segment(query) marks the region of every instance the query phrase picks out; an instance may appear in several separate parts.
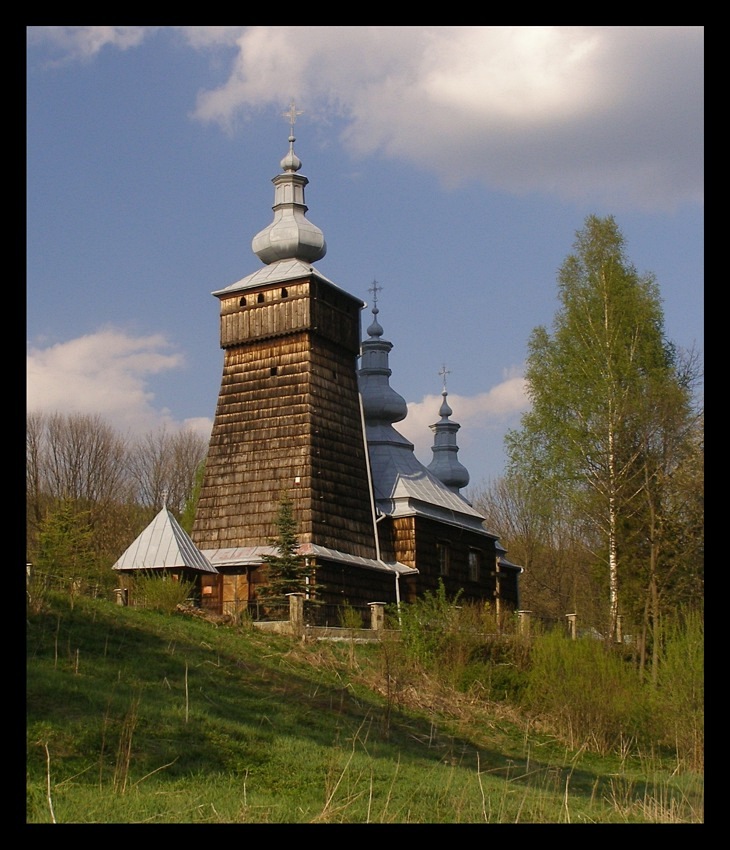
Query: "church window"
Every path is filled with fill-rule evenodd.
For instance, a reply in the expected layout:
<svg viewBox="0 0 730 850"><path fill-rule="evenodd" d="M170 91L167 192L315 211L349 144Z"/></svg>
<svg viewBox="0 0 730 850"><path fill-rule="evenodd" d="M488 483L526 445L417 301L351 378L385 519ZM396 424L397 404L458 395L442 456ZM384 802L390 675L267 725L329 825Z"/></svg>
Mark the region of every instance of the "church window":
<svg viewBox="0 0 730 850"><path fill-rule="evenodd" d="M470 581L478 582L480 579L480 554L478 550L470 549L468 555L468 561L469 577Z"/></svg>
<svg viewBox="0 0 730 850"><path fill-rule="evenodd" d="M440 575L448 575L450 566L450 547L448 543L440 542L436 544L439 563L439 571Z"/></svg>

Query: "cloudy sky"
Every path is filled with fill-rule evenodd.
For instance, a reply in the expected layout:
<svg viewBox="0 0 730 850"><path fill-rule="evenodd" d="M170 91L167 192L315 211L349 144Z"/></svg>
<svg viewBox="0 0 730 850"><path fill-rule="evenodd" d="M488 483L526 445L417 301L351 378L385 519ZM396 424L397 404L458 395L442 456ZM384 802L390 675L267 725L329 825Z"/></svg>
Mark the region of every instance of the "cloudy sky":
<svg viewBox="0 0 730 850"><path fill-rule="evenodd" d="M443 367L463 462L476 489L504 473L504 431L518 425L526 406L522 377L530 332L538 325L550 327L558 305L556 275L587 215L614 215L636 270L655 274L662 294L667 336L681 348L703 351L703 139L704 31L699 27L28 27L27 37L27 409L100 413L121 431L135 435L164 425L210 431L222 372L217 299L210 294L262 267L250 248L253 236L272 221L273 179L288 148L289 123L282 114L296 102L295 148L307 177L307 218L323 230L329 250L316 267L333 282L372 305L369 287L377 279L379 320L393 346L391 384L409 403L409 417L398 425L427 465L443 387Z"/></svg>

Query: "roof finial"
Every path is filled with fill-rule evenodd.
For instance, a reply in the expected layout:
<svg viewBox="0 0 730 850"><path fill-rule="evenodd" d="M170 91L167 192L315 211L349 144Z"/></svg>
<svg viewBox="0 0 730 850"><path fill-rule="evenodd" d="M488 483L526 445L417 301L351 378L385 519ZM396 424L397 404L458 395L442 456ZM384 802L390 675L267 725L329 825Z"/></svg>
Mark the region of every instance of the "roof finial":
<svg viewBox="0 0 730 850"><path fill-rule="evenodd" d="M447 364L443 364L441 369L438 373L443 379L443 393L446 394L446 375L451 373L451 370L447 370L446 365Z"/></svg>
<svg viewBox="0 0 730 850"><path fill-rule="evenodd" d="M378 292L382 290L382 288L375 279L367 290L372 293L373 299L373 305L371 309L373 316L373 320L370 326L368 327L367 332L371 338L378 338L382 335L383 330L378 321L377 316L379 312L379 308L377 306L377 298Z"/></svg>
<svg viewBox="0 0 730 850"><path fill-rule="evenodd" d="M378 281L374 279L368 291L372 292L373 296L373 312L377 312L377 293L382 290L382 287L378 285Z"/></svg>
<svg viewBox="0 0 730 850"><path fill-rule="evenodd" d="M167 489L163 489L161 494L163 506L163 508L167 507L168 490Z"/></svg>
<svg viewBox="0 0 730 850"><path fill-rule="evenodd" d="M294 125L296 121L297 116L303 114L303 110L296 110L295 101L292 99L290 103L290 106L288 111L282 113L282 117L286 118L290 124L290 136L293 136L294 132Z"/></svg>

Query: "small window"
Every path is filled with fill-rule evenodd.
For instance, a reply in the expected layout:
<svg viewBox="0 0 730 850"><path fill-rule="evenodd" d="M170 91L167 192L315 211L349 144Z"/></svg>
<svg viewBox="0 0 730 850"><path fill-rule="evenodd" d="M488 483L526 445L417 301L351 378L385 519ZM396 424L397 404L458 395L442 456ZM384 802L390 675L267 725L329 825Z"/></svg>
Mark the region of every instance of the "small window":
<svg viewBox="0 0 730 850"><path fill-rule="evenodd" d="M469 577L470 581L477 582L480 580L480 554L478 550L471 549L468 554L468 561Z"/></svg>
<svg viewBox="0 0 730 850"><path fill-rule="evenodd" d="M262 293L258 293L257 300L258 303L263 303L265 299L264 298L264 294Z"/></svg>
<svg viewBox="0 0 730 850"><path fill-rule="evenodd" d="M287 298L288 296L288 291L286 287L282 287L281 292L281 297L283 298Z"/></svg>
<svg viewBox="0 0 730 850"><path fill-rule="evenodd" d="M246 297L244 296L240 298L239 302L239 306L242 307L246 306Z"/></svg>
<svg viewBox="0 0 730 850"><path fill-rule="evenodd" d="M450 548L448 543L438 542L440 543L436 543L439 563L439 571L440 575L449 575L450 559Z"/></svg>
<svg viewBox="0 0 730 850"><path fill-rule="evenodd" d="M278 367L276 366L272 366L270 369L270 375L273 376L277 375L278 371Z"/></svg>

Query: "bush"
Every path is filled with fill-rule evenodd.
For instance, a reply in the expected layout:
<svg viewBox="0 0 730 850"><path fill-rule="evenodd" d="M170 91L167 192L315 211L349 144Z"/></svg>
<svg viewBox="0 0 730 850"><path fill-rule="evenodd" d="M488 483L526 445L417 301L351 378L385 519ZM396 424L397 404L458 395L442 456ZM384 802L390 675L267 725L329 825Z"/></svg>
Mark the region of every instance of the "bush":
<svg viewBox="0 0 730 850"><path fill-rule="evenodd" d="M341 628L350 629L360 629L364 628L363 617L361 612L350 604L346 599L345 602L338 608L338 623Z"/></svg>
<svg viewBox="0 0 730 850"><path fill-rule="evenodd" d="M192 595L194 588L193 582L182 579L178 579L165 571L158 575L144 575L138 576L133 580L130 595L130 603L138 607L142 607L158 611L162 613L172 613Z"/></svg>
<svg viewBox="0 0 730 850"><path fill-rule="evenodd" d="M402 606L399 613L402 652L410 665L437 677L445 685L466 693L478 684L493 699L515 698L524 687L523 671L528 652L524 643L501 637L494 611L483 603L466 602L460 605L460 594L450 600L446 594L443 583L439 582L437 591L428 593L414 603ZM498 662L492 657L494 652L500 653Z"/></svg>
<svg viewBox="0 0 730 850"><path fill-rule="evenodd" d="M489 699L519 704L527 687L530 658L530 644L511 635L491 635L472 653L471 662L465 674L471 679L470 684L478 682L484 689Z"/></svg>
<svg viewBox="0 0 730 850"><path fill-rule="evenodd" d="M613 646L589 637L572 640L558 631L536 636L532 643L531 662L524 702L529 709L548 720L555 731L574 749L585 744L606 754L627 740L645 740L648 736L648 699L635 670L616 653Z"/></svg>
<svg viewBox="0 0 730 850"><path fill-rule="evenodd" d="M702 771L704 767L704 628L702 612L690 611L679 618L667 631L660 660L658 686L655 697L655 715L659 727L657 731L662 743L675 749L679 760L692 770Z"/></svg>

